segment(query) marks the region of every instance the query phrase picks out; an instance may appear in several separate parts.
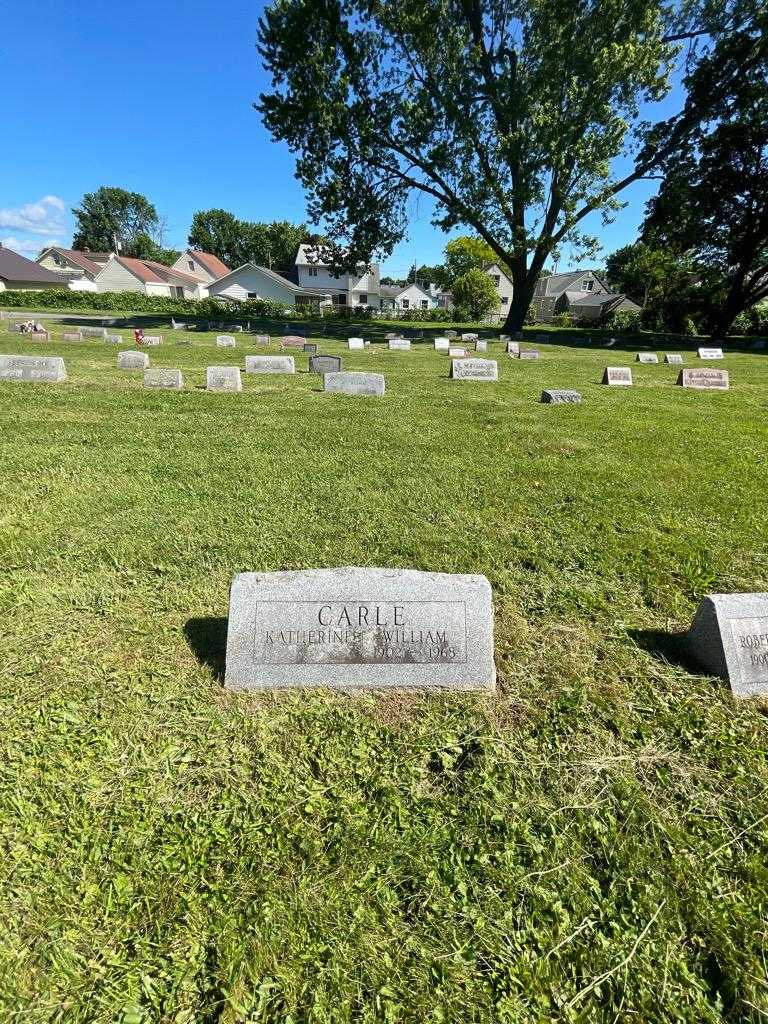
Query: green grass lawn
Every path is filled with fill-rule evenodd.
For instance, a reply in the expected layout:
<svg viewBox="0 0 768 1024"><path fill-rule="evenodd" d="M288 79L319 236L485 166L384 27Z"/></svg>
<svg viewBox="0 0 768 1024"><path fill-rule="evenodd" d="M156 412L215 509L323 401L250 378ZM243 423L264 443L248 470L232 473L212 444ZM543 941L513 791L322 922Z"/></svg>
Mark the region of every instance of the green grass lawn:
<svg viewBox="0 0 768 1024"><path fill-rule="evenodd" d="M766 704L734 702L725 683L701 674L687 661L679 639L704 592L768 590L768 355L728 354L731 392L688 392L674 386L678 367L633 364L633 352L546 345L539 363L510 360L495 343L487 354L501 361L498 384L449 381L448 358L423 345L404 352L350 352L338 341L321 340L321 351L344 354L345 368L383 372L388 393L380 399L325 395L299 352L296 376L244 376L241 395L205 393L205 366L239 364L256 346L241 335L236 349L216 349L213 335L165 333L165 344L149 350L152 365L182 368L185 393L144 392L140 372L118 371L113 345L31 342L0 329L0 353L64 354L70 380L58 385L0 383L0 550L2 557L0 787L0 1020L11 1022L230 1024L237 1022L688 1022L767 1021L768 810ZM486 574L494 588L497 695L231 694L221 684L229 583L235 573L351 564ZM580 406L541 406L540 392L549 387L576 387L585 397ZM604 366L633 365L633 389L600 386Z"/></svg>

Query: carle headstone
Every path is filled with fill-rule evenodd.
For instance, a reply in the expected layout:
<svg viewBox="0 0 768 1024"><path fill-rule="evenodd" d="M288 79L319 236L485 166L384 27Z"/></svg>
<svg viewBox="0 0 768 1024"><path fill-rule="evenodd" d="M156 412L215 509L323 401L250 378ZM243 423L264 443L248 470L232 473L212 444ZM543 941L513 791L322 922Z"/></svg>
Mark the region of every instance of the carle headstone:
<svg viewBox="0 0 768 1024"><path fill-rule="evenodd" d="M541 402L545 404L578 404L582 402L582 396L579 392L569 389L547 389L542 392Z"/></svg>
<svg viewBox="0 0 768 1024"><path fill-rule="evenodd" d="M118 334L105 334L104 339L107 343L112 344L122 344L125 340L123 336Z"/></svg>
<svg viewBox="0 0 768 1024"><path fill-rule="evenodd" d="M374 373L348 371L326 372L323 378L325 392L359 396L383 396L385 392L385 380L383 375Z"/></svg>
<svg viewBox="0 0 768 1024"><path fill-rule="evenodd" d="M657 353L639 352L636 356L636 361L640 363L649 364L658 364L659 361Z"/></svg>
<svg viewBox="0 0 768 1024"><path fill-rule="evenodd" d="M708 368L704 369L697 369L689 368L681 370L678 377L677 384L683 388L705 390L728 390L730 384L728 371Z"/></svg>
<svg viewBox="0 0 768 1024"><path fill-rule="evenodd" d="M147 353L131 350L127 350L119 353L117 359L117 366L119 369L132 370L143 370L149 367L150 363L150 358Z"/></svg>
<svg viewBox="0 0 768 1024"><path fill-rule="evenodd" d="M242 384L240 370L238 367L226 366L215 366L206 368L206 390L218 392L242 392Z"/></svg>
<svg viewBox="0 0 768 1024"><path fill-rule="evenodd" d="M57 383L67 380L67 374L64 360L60 357L50 357L15 355L0 355L0 380L35 382L48 382Z"/></svg>
<svg viewBox="0 0 768 1024"><path fill-rule="evenodd" d="M343 367L342 358L338 356L326 355L317 355L309 358L309 372L319 374L335 372L341 372Z"/></svg>
<svg viewBox="0 0 768 1024"><path fill-rule="evenodd" d="M701 601L687 638L688 651L703 668L729 682L734 696L741 698L768 694L768 593L763 593L710 594Z"/></svg>
<svg viewBox="0 0 768 1024"><path fill-rule="evenodd" d="M217 347L236 347L236 338L232 335L219 335L216 339L216 343Z"/></svg>
<svg viewBox="0 0 768 1024"><path fill-rule="evenodd" d="M388 340L388 346L389 350L395 350L410 351L411 347L411 342L409 339L401 338L392 338Z"/></svg>
<svg viewBox="0 0 768 1024"><path fill-rule="evenodd" d="M253 374L295 374L295 365L294 356L246 355L245 364L246 373Z"/></svg>
<svg viewBox="0 0 768 1024"><path fill-rule="evenodd" d="M230 593L226 655L225 686L230 689L253 689L326 687L331 689L374 688L471 691L495 689L492 594L488 580L483 576L421 572L409 569L347 568L240 574L234 578Z"/></svg>
<svg viewBox="0 0 768 1024"><path fill-rule="evenodd" d="M478 339L478 333L465 333L467 332L461 334L461 340L466 342L467 341L472 341Z"/></svg>
<svg viewBox="0 0 768 1024"><path fill-rule="evenodd" d="M667 364L683 364L683 359L682 354L676 353L666 353L663 361Z"/></svg>
<svg viewBox="0 0 768 1024"><path fill-rule="evenodd" d="M254 338L254 343L257 345L270 345L270 336L258 334Z"/></svg>
<svg viewBox="0 0 768 1024"><path fill-rule="evenodd" d="M436 337L434 340L434 350L448 352L450 348L450 341L449 337L446 336L442 337Z"/></svg>
<svg viewBox="0 0 768 1024"><path fill-rule="evenodd" d="M169 390L182 391L184 386L182 372L177 369L165 368L149 368L144 370L143 383L144 388L151 389Z"/></svg>
<svg viewBox="0 0 768 1024"><path fill-rule="evenodd" d="M498 364L496 360L466 358L452 359L449 377L456 380L483 381L498 381Z"/></svg>
<svg viewBox="0 0 768 1024"><path fill-rule="evenodd" d="M351 350L363 350L365 347L365 342L363 338L357 337L352 337L348 339L348 348Z"/></svg>
<svg viewBox="0 0 768 1024"><path fill-rule="evenodd" d="M718 347L699 347L697 351L699 359L710 360L723 359L724 356L722 348Z"/></svg>
<svg viewBox="0 0 768 1024"><path fill-rule="evenodd" d="M630 386L633 384L631 368L625 367L606 367L602 379L602 384L612 386Z"/></svg>
<svg viewBox="0 0 768 1024"><path fill-rule="evenodd" d="M80 332L85 337L98 337L103 339L107 339L108 333L107 329L102 327L94 327L85 325L79 328Z"/></svg>
<svg viewBox="0 0 768 1024"><path fill-rule="evenodd" d="M308 355L313 356L317 354L318 347L316 343L305 343L303 346L303 352Z"/></svg>

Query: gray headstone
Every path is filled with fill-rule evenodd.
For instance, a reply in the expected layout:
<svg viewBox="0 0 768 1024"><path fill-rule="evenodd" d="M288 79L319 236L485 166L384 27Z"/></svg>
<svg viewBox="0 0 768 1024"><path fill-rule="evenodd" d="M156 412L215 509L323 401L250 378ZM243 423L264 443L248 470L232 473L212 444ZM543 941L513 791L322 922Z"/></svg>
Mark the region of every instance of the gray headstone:
<svg viewBox="0 0 768 1024"><path fill-rule="evenodd" d="M79 342L83 340L82 332L65 332L61 335L64 341L70 341Z"/></svg>
<svg viewBox="0 0 768 1024"><path fill-rule="evenodd" d="M342 357L326 355L318 355L310 358L309 363L309 372L318 374L342 372Z"/></svg>
<svg viewBox="0 0 768 1024"><path fill-rule="evenodd" d="M305 354L313 356L317 354L318 345L314 343L305 343L303 346L303 350Z"/></svg>
<svg viewBox="0 0 768 1024"><path fill-rule="evenodd" d="M247 355L245 359L245 365L246 373L253 374L291 374L295 373L295 366L294 357L288 356Z"/></svg>
<svg viewBox="0 0 768 1024"><path fill-rule="evenodd" d="M603 374L602 383L611 386L630 386L633 384L631 368L625 367L606 367Z"/></svg>
<svg viewBox="0 0 768 1024"><path fill-rule="evenodd" d="M636 361L640 363L651 364L657 364L659 361L657 353L648 353L642 352L637 354Z"/></svg>
<svg viewBox="0 0 768 1024"><path fill-rule="evenodd" d="M449 375L451 379L477 381L498 381L498 364L496 360L464 358L451 360L451 370Z"/></svg>
<svg viewBox="0 0 768 1024"><path fill-rule="evenodd" d="M436 337L434 340L434 350L439 351L443 351L448 352L450 348L450 340L447 336L445 337ZM455 337L455 331L454 334Z"/></svg>
<svg viewBox="0 0 768 1024"><path fill-rule="evenodd" d="M206 376L206 388L209 391L224 392L238 392L242 391L242 384L240 371L239 367L223 366L216 367L207 367Z"/></svg>
<svg viewBox="0 0 768 1024"><path fill-rule="evenodd" d="M162 344L163 340L162 336L149 335L145 335L142 343L147 346L154 347L158 346Z"/></svg>
<svg viewBox="0 0 768 1024"><path fill-rule="evenodd" d="M219 347L236 347L236 339L231 335L219 335L216 339L216 345Z"/></svg>
<svg viewBox="0 0 768 1024"><path fill-rule="evenodd" d="M513 356L518 356L520 352L520 346L519 341L508 341L506 347L506 351L508 355Z"/></svg>
<svg viewBox="0 0 768 1024"><path fill-rule="evenodd" d="M381 396L385 394L385 381L383 375L375 373L342 371L338 372L325 372L324 377L324 391L350 395Z"/></svg>
<svg viewBox="0 0 768 1024"><path fill-rule="evenodd" d="M461 333L461 341L472 341L478 339L478 333Z"/></svg>
<svg viewBox="0 0 768 1024"><path fill-rule="evenodd" d="M487 340L478 339L475 343L475 352L483 352L487 351Z"/></svg>
<svg viewBox="0 0 768 1024"><path fill-rule="evenodd" d="M285 572L245 573L236 576L231 586L227 640L225 684L230 689L304 688L319 687L346 689L358 687L469 691L495 689L493 618L490 583L484 576L454 575L404 570L349 567Z"/></svg>
<svg viewBox="0 0 768 1024"><path fill-rule="evenodd" d="M682 354L676 353L666 353L664 358L665 364L683 364L683 359Z"/></svg>
<svg viewBox="0 0 768 1024"><path fill-rule="evenodd" d="M351 350L361 350L365 348L365 342L363 338L353 337L348 339L348 348Z"/></svg>
<svg viewBox="0 0 768 1024"><path fill-rule="evenodd" d="M729 389L729 374L727 370L708 369L681 369L676 383L684 388L695 389L706 389L725 390Z"/></svg>
<svg viewBox="0 0 768 1024"><path fill-rule="evenodd" d="M80 331L84 337L98 337L106 340L108 336L108 332L106 328L101 327L81 326Z"/></svg>
<svg viewBox="0 0 768 1024"><path fill-rule="evenodd" d="M410 340L402 338L393 338L388 340L388 348L391 350L397 350L410 351L411 347L411 343Z"/></svg>
<svg viewBox="0 0 768 1024"><path fill-rule="evenodd" d="M306 343L306 338L302 336L287 335L282 338L280 346L282 348L293 348L302 349Z"/></svg>
<svg viewBox="0 0 768 1024"><path fill-rule="evenodd" d="M448 330L444 332L444 337L449 339L454 338L458 336L458 332L454 330ZM438 338L434 340L439 340Z"/></svg>
<svg viewBox="0 0 768 1024"><path fill-rule="evenodd" d="M149 367L150 361L149 355L147 353L130 350L119 352L117 359L117 367L120 369L134 370L139 369L143 370Z"/></svg>
<svg viewBox="0 0 768 1024"><path fill-rule="evenodd" d="M461 347L450 347L448 353L449 357L456 358L461 358L466 357L467 353L465 348Z"/></svg>
<svg viewBox="0 0 768 1024"><path fill-rule="evenodd" d="M524 360L537 360L540 358L540 354L538 350L521 350L518 355L519 359Z"/></svg>
<svg viewBox="0 0 768 1024"><path fill-rule="evenodd" d="M0 355L0 380L24 381L33 382L60 382L67 380L67 375L64 360L60 357L46 357L15 355Z"/></svg>
<svg viewBox="0 0 768 1024"><path fill-rule="evenodd" d="M546 404L577 404L582 402L582 394L574 390L566 389L548 389L543 391L541 401Z"/></svg>
<svg viewBox="0 0 768 1024"><path fill-rule="evenodd" d="M264 335L255 335L254 342L258 345L270 345L270 336Z"/></svg>
<svg viewBox="0 0 768 1024"><path fill-rule="evenodd" d="M118 334L105 334L104 339L107 343L114 344L122 344L125 340L123 336Z"/></svg>
<svg viewBox="0 0 768 1024"><path fill-rule="evenodd" d="M722 359L724 356L722 348L714 347L698 347L698 356L700 359L709 360Z"/></svg>
<svg viewBox="0 0 768 1024"><path fill-rule="evenodd" d="M184 385L181 371L177 369L161 368L153 368L144 370L143 384L144 388L153 389L161 389L181 391Z"/></svg>
<svg viewBox="0 0 768 1024"><path fill-rule="evenodd" d="M707 671L728 681L735 697L744 698L768 693L768 594L764 593L746 594L715 594L706 596L700 604L687 638L689 652Z"/></svg>

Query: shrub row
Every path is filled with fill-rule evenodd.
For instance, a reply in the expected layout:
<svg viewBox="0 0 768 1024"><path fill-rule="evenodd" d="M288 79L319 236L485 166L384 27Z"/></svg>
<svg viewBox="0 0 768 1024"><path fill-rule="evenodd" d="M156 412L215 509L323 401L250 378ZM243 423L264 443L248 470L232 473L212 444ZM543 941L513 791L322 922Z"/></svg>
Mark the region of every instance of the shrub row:
<svg viewBox="0 0 768 1024"><path fill-rule="evenodd" d="M70 310L120 313L128 310L132 312L176 315L196 320L224 320L229 319L302 317L301 311L274 301L262 300L250 300L246 302L224 302L217 299L190 300L157 296L149 296L139 293L111 293L74 292L68 289L53 289L46 291L26 291L6 290L0 296L0 306L7 309L32 307L36 310Z"/></svg>

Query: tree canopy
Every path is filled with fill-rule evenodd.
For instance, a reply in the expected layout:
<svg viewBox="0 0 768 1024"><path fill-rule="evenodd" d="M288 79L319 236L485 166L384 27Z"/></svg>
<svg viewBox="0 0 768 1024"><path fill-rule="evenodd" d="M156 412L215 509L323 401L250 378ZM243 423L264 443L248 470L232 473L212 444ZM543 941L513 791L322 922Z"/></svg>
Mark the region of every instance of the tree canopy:
<svg viewBox="0 0 768 1024"><path fill-rule="evenodd" d="M223 209L212 209L195 213L188 237L189 245L217 256L232 268L251 262L277 270L285 270L293 264L300 244L308 242L321 243L323 237L313 232L304 224L296 224L286 221L263 223L243 221Z"/></svg>
<svg viewBox="0 0 768 1024"><path fill-rule="evenodd" d="M471 320L480 321L486 318L496 307L498 303L498 297L492 280L486 273L476 268L471 268L464 274L453 281L452 290L455 305L458 310L466 310Z"/></svg>
<svg viewBox="0 0 768 1024"><path fill-rule="evenodd" d="M434 223L446 231L461 225L471 228L510 269L515 289L507 325L521 327L545 259L566 242L581 259L594 252L596 243L580 226L594 210L612 216L622 190L658 167L727 86L732 67L714 80L711 94L697 93L677 116L652 127L640 121L640 105L663 99L683 40L693 61L717 35L741 24L753 7L744 0L705 0L676 4L653 0L515 0L420 0L407 6L393 0L274 0L260 21L260 51L273 83L256 104L270 132L297 153L297 175L306 188L312 218L327 224L330 238L338 243L339 262L349 265L369 260L374 251L389 253L406 232L409 195L416 191L434 200ZM614 160L621 155L632 162L629 169L616 174Z"/></svg>
<svg viewBox="0 0 768 1024"><path fill-rule="evenodd" d="M115 187L102 186L94 192L84 194L79 207L75 207L72 211L77 223L72 243L73 248L94 252L113 251L118 243L121 253L131 256L137 242L141 237L155 239L160 233L160 221L156 208L144 195Z"/></svg>

